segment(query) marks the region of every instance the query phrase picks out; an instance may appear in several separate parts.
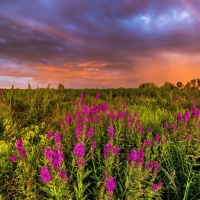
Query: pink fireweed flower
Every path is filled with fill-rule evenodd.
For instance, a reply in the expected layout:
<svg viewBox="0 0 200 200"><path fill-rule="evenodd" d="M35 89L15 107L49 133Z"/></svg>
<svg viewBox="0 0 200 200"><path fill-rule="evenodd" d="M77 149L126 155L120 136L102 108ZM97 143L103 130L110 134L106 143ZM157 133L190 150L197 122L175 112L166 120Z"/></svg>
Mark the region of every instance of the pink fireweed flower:
<svg viewBox="0 0 200 200"><path fill-rule="evenodd" d="M152 127L150 126L146 129L150 132L152 132Z"/></svg>
<svg viewBox="0 0 200 200"><path fill-rule="evenodd" d="M144 145L146 145L146 147L151 148L152 144L152 141L150 139L148 140L145 139L143 142Z"/></svg>
<svg viewBox="0 0 200 200"><path fill-rule="evenodd" d="M191 140L192 139L192 135L190 133L187 137L188 140Z"/></svg>
<svg viewBox="0 0 200 200"><path fill-rule="evenodd" d="M94 149L96 146L96 141L92 141L91 149L92 147Z"/></svg>
<svg viewBox="0 0 200 200"><path fill-rule="evenodd" d="M50 172L49 171L47 167L48 166L43 166L40 171L40 176L43 182L46 183L50 182L51 178Z"/></svg>
<svg viewBox="0 0 200 200"><path fill-rule="evenodd" d="M155 142L158 143L160 142L160 136L157 132L155 139Z"/></svg>
<svg viewBox="0 0 200 200"><path fill-rule="evenodd" d="M59 176L60 178L65 180L67 177L66 170L65 169L61 169L59 172Z"/></svg>
<svg viewBox="0 0 200 200"><path fill-rule="evenodd" d="M64 119L67 125L71 124L72 120L72 114L71 111L65 119Z"/></svg>
<svg viewBox="0 0 200 200"><path fill-rule="evenodd" d="M76 159L76 163L79 167L79 165L83 165L85 162L85 160L83 159L78 159L77 161Z"/></svg>
<svg viewBox="0 0 200 200"><path fill-rule="evenodd" d="M119 156L119 153L121 149L120 147L115 147L114 149L113 147L112 154L115 155Z"/></svg>
<svg viewBox="0 0 200 200"><path fill-rule="evenodd" d="M16 150L20 151L21 150L25 147L23 147L23 142L21 138L20 137L17 141L16 146Z"/></svg>
<svg viewBox="0 0 200 200"><path fill-rule="evenodd" d="M55 143L57 143L61 142L61 139L60 132L57 131L55 134L54 139Z"/></svg>
<svg viewBox="0 0 200 200"><path fill-rule="evenodd" d="M10 159L12 162L16 162L17 158L17 156L13 155L11 157L10 155Z"/></svg>
<svg viewBox="0 0 200 200"><path fill-rule="evenodd" d="M159 165L157 161L153 163L154 171L155 174L157 175L159 169Z"/></svg>
<svg viewBox="0 0 200 200"><path fill-rule="evenodd" d="M168 126L168 123L166 122L164 122L164 126L163 124L165 130L167 130Z"/></svg>
<svg viewBox="0 0 200 200"><path fill-rule="evenodd" d="M78 157L84 157L84 152L85 154L84 149L84 143L82 142L78 143L77 143L73 150L74 155Z"/></svg>
<svg viewBox="0 0 200 200"><path fill-rule="evenodd" d="M19 157L21 158L25 158L27 154L26 155L26 151L27 150L23 149L19 152Z"/></svg>
<svg viewBox="0 0 200 200"><path fill-rule="evenodd" d="M107 179L106 186L106 187L109 193L113 192L116 186L115 179L114 177L110 177Z"/></svg>
<svg viewBox="0 0 200 200"><path fill-rule="evenodd" d="M146 165L146 169L149 170L153 168L154 167L154 163L151 161Z"/></svg>
<svg viewBox="0 0 200 200"><path fill-rule="evenodd" d="M95 98L98 99L100 98L100 92L97 92Z"/></svg>
<svg viewBox="0 0 200 200"><path fill-rule="evenodd" d="M114 130L113 126L110 126L108 129L108 133L110 137L114 137Z"/></svg>
<svg viewBox="0 0 200 200"><path fill-rule="evenodd" d="M51 131L49 131L46 136L47 139L51 139L53 132Z"/></svg>
<svg viewBox="0 0 200 200"><path fill-rule="evenodd" d="M181 113L178 113L176 117L176 120L179 121L183 118L182 117Z"/></svg>
<svg viewBox="0 0 200 200"><path fill-rule="evenodd" d="M87 135L90 139L93 135L94 133L94 127L92 127L88 130Z"/></svg>
<svg viewBox="0 0 200 200"><path fill-rule="evenodd" d="M138 112L136 111L134 111L134 117L137 117L138 116Z"/></svg>
<svg viewBox="0 0 200 200"><path fill-rule="evenodd" d="M158 191L160 188L161 187L163 186L163 182L159 182L158 184L153 184L152 187L153 191Z"/></svg>
<svg viewBox="0 0 200 200"><path fill-rule="evenodd" d="M172 129L175 130L177 129L177 126L174 122L172 125Z"/></svg>
<svg viewBox="0 0 200 200"><path fill-rule="evenodd" d="M109 104L103 103L100 108L102 112L106 112L107 111L109 106L107 105Z"/></svg>

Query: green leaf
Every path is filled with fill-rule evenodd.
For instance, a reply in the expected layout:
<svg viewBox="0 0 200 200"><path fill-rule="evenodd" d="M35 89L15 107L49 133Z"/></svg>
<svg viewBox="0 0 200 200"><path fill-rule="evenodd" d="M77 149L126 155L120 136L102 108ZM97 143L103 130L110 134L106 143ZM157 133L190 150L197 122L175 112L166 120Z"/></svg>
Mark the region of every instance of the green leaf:
<svg viewBox="0 0 200 200"><path fill-rule="evenodd" d="M82 178L83 181L89 174L90 174L92 170L85 172Z"/></svg>
<svg viewBox="0 0 200 200"><path fill-rule="evenodd" d="M69 191L67 190L63 190L59 192L57 196L57 197L68 196L69 195Z"/></svg>
<svg viewBox="0 0 200 200"><path fill-rule="evenodd" d="M55 193L48 188L41 186L40 185L40 189L45 192L54 197L55 195Z"/></svg>

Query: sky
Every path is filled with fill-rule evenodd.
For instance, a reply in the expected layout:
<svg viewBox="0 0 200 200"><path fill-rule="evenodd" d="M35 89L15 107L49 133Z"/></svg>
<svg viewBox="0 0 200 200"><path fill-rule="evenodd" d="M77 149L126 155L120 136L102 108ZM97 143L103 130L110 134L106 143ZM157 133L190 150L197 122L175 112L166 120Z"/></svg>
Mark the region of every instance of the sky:
<svg viewBox="0 0 200 200"><path fill-rule="evenodd" d="M12 84L16 88L28 88L28 83L34 88L46 88L49 83L51 88L57 88L58 84L62 84L67 88L115 88L122 87L127 88L138 87L141 83L153 82L159 87L166 81L176 84L180 80L184 84L192 79L200 78L200 0L91 0L36 0L32 1L20 0L0 0L0 88L11 88Z"/></svg>

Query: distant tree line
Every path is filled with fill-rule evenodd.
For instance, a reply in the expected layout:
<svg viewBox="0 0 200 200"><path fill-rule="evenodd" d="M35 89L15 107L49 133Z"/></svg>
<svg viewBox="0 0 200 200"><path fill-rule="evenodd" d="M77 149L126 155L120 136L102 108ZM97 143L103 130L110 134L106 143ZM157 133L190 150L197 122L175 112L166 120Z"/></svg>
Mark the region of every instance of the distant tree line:
<svg viewBox="0 0 200 200"><path fill-rule="evenodd" d="M184 90L199 90L200 86L200 79L192 79L192 80L187 82L185 85L181 82L177 82L176 85L166 81L167 82L164 82L163 86L160 87L163 88L173 89ZM148 88L158 87L154 84L156 83L141 83L143 84L139 85L139 88L145 88L143 89Z"/></svg>

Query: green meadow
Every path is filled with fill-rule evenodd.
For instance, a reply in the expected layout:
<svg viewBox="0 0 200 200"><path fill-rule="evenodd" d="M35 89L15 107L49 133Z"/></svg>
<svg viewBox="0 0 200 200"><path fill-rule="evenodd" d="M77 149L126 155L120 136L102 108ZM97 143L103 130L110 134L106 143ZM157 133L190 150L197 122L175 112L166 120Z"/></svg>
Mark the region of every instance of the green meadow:
<svg viewBox="0 0 200 200"><path fill-rule="evenodd" d="M61 84L58 89L44 88L31 89L30 84L28 89L1 89L0 94L0 199L4 200L17 199L53 199L60 200L64 199L79 200L106 200L110 199L117 200L145 200L160 199L173 200L200 199L200 93L198 89L189 90L178 87L147 87L143 84L140 88L96 89L64 89Z"/></svg>

